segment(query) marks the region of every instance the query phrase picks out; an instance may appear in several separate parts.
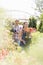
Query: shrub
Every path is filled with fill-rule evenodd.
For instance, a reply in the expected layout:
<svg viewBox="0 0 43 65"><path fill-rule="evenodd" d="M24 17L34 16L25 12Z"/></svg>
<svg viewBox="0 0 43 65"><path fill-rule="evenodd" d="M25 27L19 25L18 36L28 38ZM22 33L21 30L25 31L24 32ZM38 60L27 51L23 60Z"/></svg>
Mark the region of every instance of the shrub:
<svg viewBox="0 0 43 65"><path fill-rule="evenodd" d="M33 17L31 18L29 18L29 27L36 28L38 27L36 27L37 25L37 20Z"/></svg>
<svg viewBox="0 0 43 65"><path fill-rule="evenodd" d="M43 14L40 15L40 20L39 29L37 29L41 32L43 32Z"/></svg>

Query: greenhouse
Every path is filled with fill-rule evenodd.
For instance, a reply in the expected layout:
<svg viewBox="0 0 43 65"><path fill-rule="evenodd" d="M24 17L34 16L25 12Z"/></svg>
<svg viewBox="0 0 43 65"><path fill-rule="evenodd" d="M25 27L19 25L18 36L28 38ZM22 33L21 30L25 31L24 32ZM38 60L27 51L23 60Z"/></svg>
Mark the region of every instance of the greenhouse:
<svg viewBox="0 0 43 65"><path fill-rule="evenodd" d="M18 1L16 0L17 1L13 0L5 0L7 1L3 0L1 1L0 2L0 65L43 65L43 8L41 4L43 3L43 1L41 0L42 1L38 0L34 1L36 0L29 0L31 1L27 0L21 0L23 1L19 0ZM39 1L39 5L38 3Z"/></svg>

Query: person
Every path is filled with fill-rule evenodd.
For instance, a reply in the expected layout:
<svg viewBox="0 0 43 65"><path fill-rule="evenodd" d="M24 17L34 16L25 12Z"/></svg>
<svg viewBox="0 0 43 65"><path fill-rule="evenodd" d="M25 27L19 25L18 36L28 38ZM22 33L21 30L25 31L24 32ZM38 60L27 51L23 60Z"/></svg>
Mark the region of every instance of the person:
<svg viewBox="0 0 43 65"><path fill-rule="evenodd" d="M15 20L15 24L13 24L12 29L13 34L14 32L13 37L14 41L18 43L18 46L20 42L19 39L19 35L20 29L19 24L19 20Z"/></svg>
<svg viewBox="0 0 43 65"><path fill-rule="evenodd" d="M28 37L29 39L30 31L28 27L28 23L26 22L23 23L22 35L21 42L20 41L20 46L24 46L27 42Z"/></svg>

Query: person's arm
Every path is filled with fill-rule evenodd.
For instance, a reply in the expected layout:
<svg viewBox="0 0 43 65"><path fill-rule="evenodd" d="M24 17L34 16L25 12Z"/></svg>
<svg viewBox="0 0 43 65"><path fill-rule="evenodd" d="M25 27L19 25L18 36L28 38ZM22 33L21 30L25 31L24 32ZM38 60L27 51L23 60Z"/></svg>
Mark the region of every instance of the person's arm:
<svg viewBox="0 0 43 65"><path fill-rule="evenodd" d="M25 42L22 38L20 41L22 41L25 45Z"/></svg>
<svg viewBox="0 0 43 65"><path fill-rule="evenodd" d="M32 36L29 28L29 38L33 37Z"/></svg>
<svg viewBox="0 0 43 65"><path fill-rule="evenodd" d="M25 45L25 42L22 38L23 31L20 31L19 34L19 40L23 42Z"/></svg>

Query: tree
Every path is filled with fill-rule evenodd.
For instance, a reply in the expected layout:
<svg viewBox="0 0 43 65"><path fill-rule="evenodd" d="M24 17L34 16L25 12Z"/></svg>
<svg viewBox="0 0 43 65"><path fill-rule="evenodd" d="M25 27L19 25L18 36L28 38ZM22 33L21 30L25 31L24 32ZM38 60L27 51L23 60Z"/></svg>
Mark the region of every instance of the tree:
<svg viewBox="0 0 43 65"><path fill-rule="evenodd" d="M36 28L38 27L36 27L37 25L37 20L33 17L32 16L29 20L29 27Z"/></svg>
<svg viewBox="0 0 43 65"><path fill-rule="evenodd" d="M43 32L43 0L35 0L36 7L36 11L37 9L40 13L40 17L39 18L40 22L38 30L41 32Z"/></svg>
<svg viewBox="0 0 43 65"><path fill-rule="evenodd" d="M39 29L37 29L41 32L43 32L43 14L41 14L40 17L40 22Z"/></svg>
<svg viewBox="0 0 43 65"><path fill-rule="evenodd" d="M43 11L43 0L35 0L36 7L36 11L37 9L41 14Z"/></svg>

